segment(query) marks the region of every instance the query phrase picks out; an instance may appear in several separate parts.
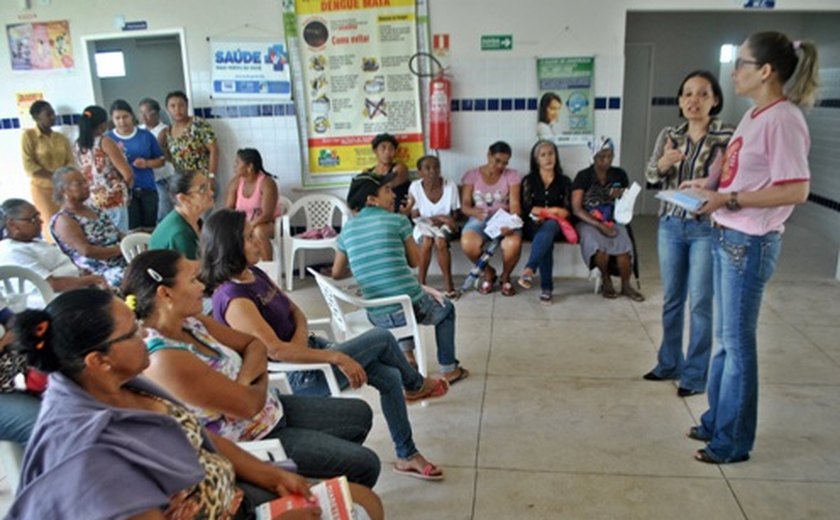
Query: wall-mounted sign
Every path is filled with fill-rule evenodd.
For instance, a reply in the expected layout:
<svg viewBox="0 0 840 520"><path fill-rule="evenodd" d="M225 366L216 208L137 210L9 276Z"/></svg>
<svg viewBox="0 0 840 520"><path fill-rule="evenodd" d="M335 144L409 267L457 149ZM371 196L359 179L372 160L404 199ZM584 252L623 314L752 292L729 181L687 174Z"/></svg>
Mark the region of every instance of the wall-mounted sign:
<svg viewBox="0 0 840 520"><path fill-rule="evenodd" d="M439 34L433 34L433 52L435 56L440 57L446 57L449 55L450 45L450 34L446 33Z"/></svg>
<svg viewBox="0 0 840 520"><path fill-rule="evenodd" d="M538 119L537 130L538 137L552 140L559 146L589 145L594 137L594 57L573 57L571 58L541 58L537 60L537 75L540 98L537 115Z"/></svg>
<svg viewBox="0 0 840 520"><path fill-rule="evenodd" d="M291 86L289 68L289 58L284 44L265 40L244 40L239 39L230 41L210 40L212 64L211 68L212 98L223 98L281 100L289 100L291 96Z"/></svg>
<svg viewBox="0 0 840 520"><path fill-rule="evenodd" d="M68 20L60 21L25 23L7 25L6 29L11 58L12 71L23 71L61 69L70 69L74 67L74 61Z"/></svg>
<svg viewBox="0 0 840 520"><path fill-rule="evenodd" d="M149 27L146 21L130 21L125 23L122 29L124 31L145 30Z"/></svg>
<svg viewBox="0 0 840 520"><path fill-rule="evenodd" d="M744 8L770 9L773 9L775 6L775 0L745 0L744 4Z"/></svg>
<svg viewBox="0 0 840 520"><path fill-rule="evenodd" d="M481 35L481 51L508 51L513 49L513 35L507 34L509 35Z"/></svg>

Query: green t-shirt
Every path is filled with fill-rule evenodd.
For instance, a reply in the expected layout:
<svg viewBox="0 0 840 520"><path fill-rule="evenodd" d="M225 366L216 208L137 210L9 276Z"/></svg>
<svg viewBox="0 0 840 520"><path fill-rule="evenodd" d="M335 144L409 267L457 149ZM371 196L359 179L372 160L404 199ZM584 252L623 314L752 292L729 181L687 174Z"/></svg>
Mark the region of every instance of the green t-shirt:
<svg viewBox="0 0 840 520"><path fill-rule="evenodd" d="M171 249L181 252L187 259L194 260L198 259L199 245L199 237L190 225L176 210L172 210L157 226L151 236L149 244L149 249Z"/></svg>

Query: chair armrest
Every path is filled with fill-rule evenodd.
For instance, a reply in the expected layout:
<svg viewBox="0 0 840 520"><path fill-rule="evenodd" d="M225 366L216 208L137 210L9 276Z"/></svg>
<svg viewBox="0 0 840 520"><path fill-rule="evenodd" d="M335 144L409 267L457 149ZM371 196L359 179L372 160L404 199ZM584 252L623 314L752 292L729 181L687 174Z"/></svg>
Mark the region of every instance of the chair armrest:
<svg viewBox="0 0 840 520"><path fill-rule="evenodd" d="M287 378L286 374L279 371L268 374L268 387L275 389L282 395L292 395L293 393Z"/></svg>
<svg viewBox="0 0 840 520"><path fill-rule="evenodd" d="M414 315L413 306L410 297L407 295L403 294L401 295L365 300L357 299L355 303L358 307L363 308L378 307L388 305L399 304L406 318L407 324L414 321Z"/></svg>
<svg viewBox="0 0 840 520"><path fill-rule="evenodd" d="M286 214L281 216L282 234L283 238L291 238L290 221L290 215Z"/></svg>
<svg viewBox="0 0 840 520"><path fill-rule="evenodd" d="M329 388L331 396L338 397L341 393L341 389L336 378L331 365L327 363L292 363L268 361L269 380L271 383L272 376L282 372L284 379L286 372L303 371L318 371L322 372Z"/></svg>
<svg viewBox="0 0 840 520"><path fill-rule="evenodd" d="M313 319L307 320L307 325L310 331L318 331L324 333L330 340L334 340L332 326L332 322L330 318L319 318L317 319Z"/></svg>

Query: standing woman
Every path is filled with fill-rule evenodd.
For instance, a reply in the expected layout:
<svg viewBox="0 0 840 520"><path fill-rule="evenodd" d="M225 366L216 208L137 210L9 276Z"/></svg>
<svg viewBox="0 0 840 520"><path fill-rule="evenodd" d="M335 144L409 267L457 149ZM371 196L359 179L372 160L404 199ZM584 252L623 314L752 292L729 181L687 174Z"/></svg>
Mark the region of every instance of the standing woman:
<svg viewBox="0 0 840 520"><path fill-rule="evenodd" d="M752 35L741 45L732 75L736 93L750 98L756 105L744 115L727 147L723 170L717 191L705 190L708 201L699 212L713 217L714 290L715 294L717 349L713 358L708 389L709 410L702 415L700 424L689 431L689 437L709 444L696 452L695 458L702 462L722 464L748 460L755 439L758 401L757 324L764 287L774 272L781 247L781 234L794 206L807 200L810 183L808 159L810 135L800 107L813 107L818 89L817 49L812 42L792 41L779 32L760 32ZM703 186L703 180L685 184L695 187Z"/></svg>
<svg viewBox="0 0 840 520"><path fill-rule="evenodd" d="M74 151L77 160L85 177L90 185L90 201L91 205L104 211L121 232L125 233L128 229L128 206L130 194L129 190L134 181L134 173L123 152L113 139L105 135L107 130L108 118L107 112L101 107L93 105L85 108L79 120L79 134Z"/></svg>
<svg viewBox="0 0 840 520"><path fill-rule="evenodd" d="M225 207L246 213L246 220L251 223L254 234L260 246L260 253L262 261L271 261L273 257L273 248L270 241L274 237L275 221L279 216L278 199L279 195L277 186L272 175L264 170L262 158L258 150L251 148L238 149L234 163L234 177L228 185L225 202Z"/></svg>
<svg viewBox="0 0 840 520"><path fill-rule="evenodd" d="M568 219L571 213L571 180L563 174L559 160L556 145L550 141L540 139L531 150L530 173L522 180L522 214L525 236L532 240L532 248L527 264L518 280L519 285L527 289L531 287L535 272L539 269L541 290L539 298L542 303L551 304L553 296L553 254L555 238L561 234L561 227L557 219Z"/></svg>
<svg viewBox="0 0 840 520"><path fill-rule="evenodd" d="M160 143L159 137L164 130L169 127L160 119L160 105L155 99L149 98L144 98L139 105L139 116L141 123L140 128L150 131L155 138ZM165 163L160 167L156 167L154 171L156 187L158 194L158 203L157 222L161 220L172 210L173 206L172 202L169 196L168 184L169 180L173 173L172 168L170 164Z"/></svg>
<svg viewBox="0 0 840 520"><path fill-rule="evenodd" d="M182 91L174 91L167 95L165 101L166 108L172 122L171 126L162 132L159 137L168 161L172 163L176 171L197 170L214 180L218 166L218 149L216 136L211 125L201 118L189 115L188 99Z"/></svg>
<svg viewBox="0 0 840 520"><path fill-rule="evenodd" d="M129 229L142 228L152 228L157 224L158 195L153 168L158 168L164 165L164 155L156 139L151 132L136 127L134 114L130 105L122 99L118 99L111 104L111 115L115 128L105 135L114 140L123 151L134 173L134 180L129 207Z"/></svg>
<svg viewBox="0 0 840 520"><path fill-rule="evenodd" d="M675 205L663 201L659 208L658 253L664 297L662 315L663 336L658 355L658 364L643 378L652 381L679 379L678 396L684 397L705 392L712 342L712 286L711 223L707 217L694 215ZM663 189L677 189L684 180L708 180L707 188L717 187L724 152L735 128L716 119L723 106L723 94L716 77L708 71L698 70L689 73L683 80L678 91L679 116L686 121L677 127L664 127L660 133L646 171L647 182L662 184ZM684 308L690 294L690 332L687 353L683 355Z"/></svg>
<svg viewBox="0 0 840 520"><path fill-rule="evenodd" d="M75 161L70 143L66 136L59 132L55 132L51 129L56 123L56 115L54 110L48 102L41 100L34 102L30 108L30 114L36 124L35 128L24 130L22 137L22 153L24 170L31 178L30 183L32 200L39 213L43 216L42 234L45 238L49 236L47 225L50 219L59 209L53 200L53 193L52 174L59 168L65 166L75 166Z"/></svg>

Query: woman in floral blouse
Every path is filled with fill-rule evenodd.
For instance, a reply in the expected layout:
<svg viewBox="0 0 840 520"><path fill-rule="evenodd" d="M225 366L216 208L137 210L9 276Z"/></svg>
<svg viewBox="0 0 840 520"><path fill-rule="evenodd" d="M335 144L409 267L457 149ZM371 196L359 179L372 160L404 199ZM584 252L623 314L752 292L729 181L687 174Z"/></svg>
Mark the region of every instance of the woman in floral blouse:
<svg viewBox="0 0 840 520"><path fill-rule="evenodd" d="M197 170L211 178L215 177L218 166L218 150L216 137L211 125L201 118L190 116L188 109L188 100L185 94L179 90L168 94L165 102L167 111L172 121L172 125L160 133L159 140L168 160L172 163L177 171Z"/></svg>

